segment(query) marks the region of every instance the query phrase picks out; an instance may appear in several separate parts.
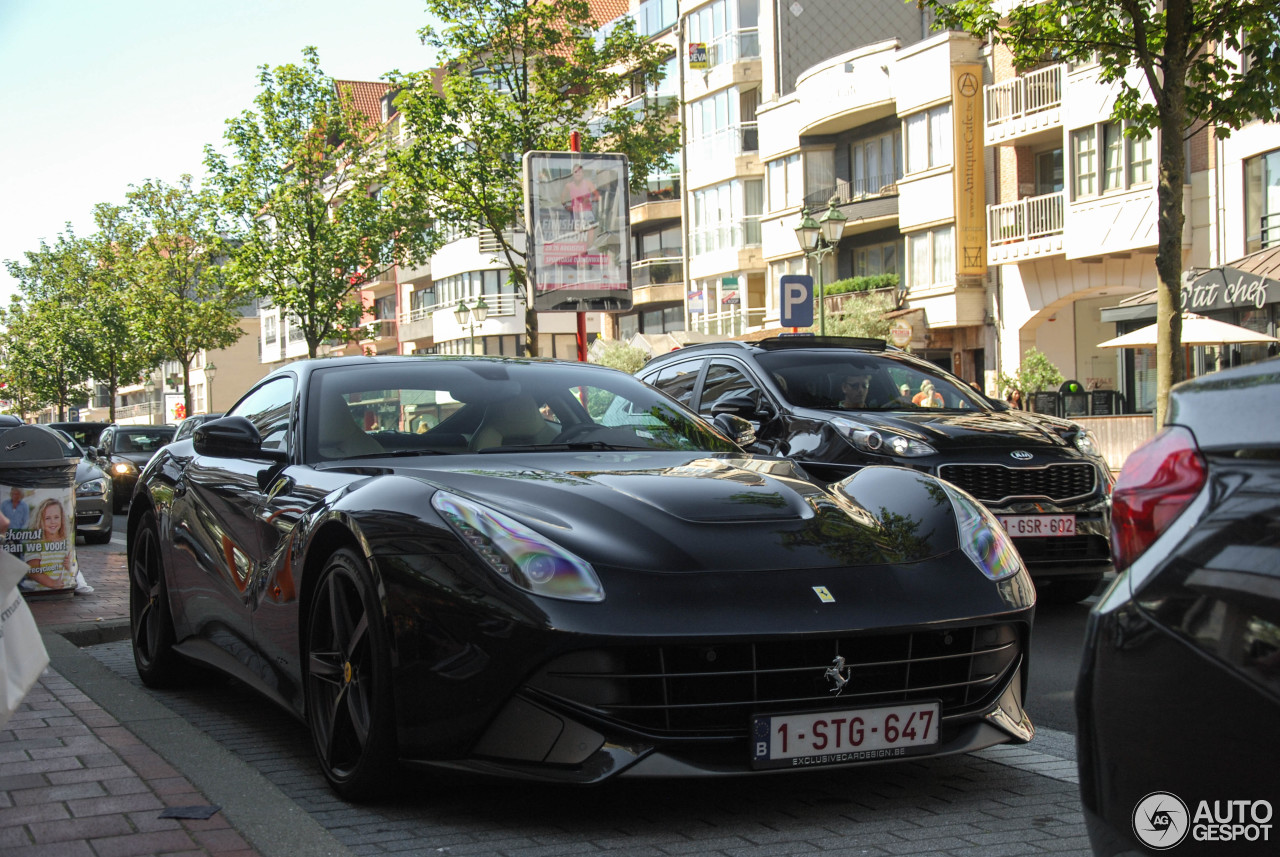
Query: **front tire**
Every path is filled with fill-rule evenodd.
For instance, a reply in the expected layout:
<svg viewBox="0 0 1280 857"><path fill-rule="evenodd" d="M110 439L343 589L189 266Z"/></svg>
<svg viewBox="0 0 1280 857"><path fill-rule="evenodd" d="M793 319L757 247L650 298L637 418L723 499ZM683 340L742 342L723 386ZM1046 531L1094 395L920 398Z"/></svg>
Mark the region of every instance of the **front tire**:
<svg viewBox="0 0 1280 857"><path fill-rule="evenodd" d="M369 573L363 560L347 548L336 551L326 563L307 611L306 711L317 759L333 790L345 799L355 801L376 798L392 787L396 768L396 740L390 672L390 648Z"/></svg>
<svg viewBox="0 0 1280 857"><path fill-rule="evenodd" d="M129 594L131 641L137 671L145 686L156 688L170 687L177 683L182 667L180 656L174 651L175 635L162 562L157 524L153 512L145 512L139 520L129 555Z"/></svg>

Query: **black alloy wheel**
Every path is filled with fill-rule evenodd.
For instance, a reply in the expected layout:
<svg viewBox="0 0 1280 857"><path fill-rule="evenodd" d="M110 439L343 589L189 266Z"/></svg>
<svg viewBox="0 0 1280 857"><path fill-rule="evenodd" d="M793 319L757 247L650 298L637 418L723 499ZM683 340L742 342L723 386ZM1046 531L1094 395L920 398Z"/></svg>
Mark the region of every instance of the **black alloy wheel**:
<svg viewBox="0 0 1280 857"><path fill-rule="evenodd" d="M332 788L346 800L365 800L383 795L392 785L396 764L396 744L390 676L389 646L369 574L362 559L350 550L340 549L326 563L307 611L306 710L314 747L324 773Z"/></svg>
<svg viewBox="0 0 1280 857"><path fill-rule="evenodd" d="M180 674L180 657L173 649L175 636L164 577L156 520L152 512L146 512L139 521L129 555L129 593L131 638L136 670L145 685L157 688L173 686Z"/></svg>

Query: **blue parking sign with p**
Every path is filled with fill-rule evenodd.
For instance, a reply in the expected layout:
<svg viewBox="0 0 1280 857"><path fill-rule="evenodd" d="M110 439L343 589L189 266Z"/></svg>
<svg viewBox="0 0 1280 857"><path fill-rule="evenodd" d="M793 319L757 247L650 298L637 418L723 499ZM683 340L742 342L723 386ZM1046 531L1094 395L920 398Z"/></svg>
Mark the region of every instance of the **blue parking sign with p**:
<svg viewBox="0 0 1280 857"><path fill-rule="evenodd" d="M813 277L806 275L785 275L780 278L780 306L781 310L780 324L785 327L811 327L814 321L813 292Z"/></svg>

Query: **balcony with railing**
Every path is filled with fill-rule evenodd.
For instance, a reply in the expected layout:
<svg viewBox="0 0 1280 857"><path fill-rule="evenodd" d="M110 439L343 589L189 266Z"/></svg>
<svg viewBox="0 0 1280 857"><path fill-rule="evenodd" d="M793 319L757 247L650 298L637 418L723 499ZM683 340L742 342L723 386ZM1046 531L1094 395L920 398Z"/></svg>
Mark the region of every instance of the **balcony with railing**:
<svg viewBox="0 0 1280 857"><path fill-rule="evenodd" d="M989 263L996 264L1013 261L1022 258L1062 253L1063 247L1065 192L1058 192L1020 199L1014 202L988 206L988 223Z"/></svg>
<svg viewBox="0 0 1280 857"><path fill-rule="evenodd" d="M984 87L986 118L985 144L990 146L1040 133L1061 129L1065 64L1059 64L1033 71L999 83Z"/></svg>
<svg viewBox="0 0 1280 857"><path fill-rule="evenodd" d="M852 180L838 179L834 185L808 191L804 196L804 206L811 211L825 209L834 195L838 205L846 205L869 199L898 195L897 175L891 173L877 175L856 177Z"/></svg>
<svg viewBox="0 0 1280 857"><path fill-rule="evenodd" d="M759 139L758 122L748 121L721 128L690 142L688 146L688 167L691 173L704 173L711 172L722 173L734 171L732 159L748 154L759 154Z"/></svg>
<svg viewBox="0 0 1280 857"><path fill-rule="evenodd" d="M735 306L730 309L715 313L690 314L688 327L691 331L704 334L724 336L738 336L763 326L766 311L763 307L757 308L750 308L743 306Z"/></svg>
<svg viewBox="0 0 1280 857"><path fill-rule="evenodd" d="M684 281L684 271L682 257L659 257L643 259L634 261L632 265L632 284L634 288L664 285L679 284Z"/></svg>
<svg viewBox="0 0 1280 857"><path fill-rule="evenodd" d="M743 28L726 34L707 44L708 69L741 61L761 59L761 55L758 28Z"/></svg>

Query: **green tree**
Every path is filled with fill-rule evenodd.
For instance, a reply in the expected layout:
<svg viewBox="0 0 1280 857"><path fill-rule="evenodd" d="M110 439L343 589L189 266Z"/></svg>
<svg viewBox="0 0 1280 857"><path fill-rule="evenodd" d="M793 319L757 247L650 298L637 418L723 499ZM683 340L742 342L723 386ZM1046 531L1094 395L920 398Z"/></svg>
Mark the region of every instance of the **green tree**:
<svg viewBox="0 0 1280 857"><path fill-rule="evenodd" d="M139 247L140 238L129 218L127 207L103 203L94 207L94 219L99 231L89 237L89 251L95 262L78 296L90 310L88 323L91 334L86 357L91 377L97 382L106 386L108 395L108 422L116 419L115 402L120 385L135 383L155 362L154 354L143 333L145 325L133 300L133 267Z"/></svg>
<svg viewBox="0 0 1280 857"><path fill-rule="evenodd" d="M647 362L648 356L644 350L619 340L610 340L602 344L592 361L600 365L618 369L632 375L636 372Z"/></svg>
<svg viewBox="0 0 1280 857"><path fill-rule="evenodd" d="M668 49L645 41L627 18L597 44L595 33L600 27L583 0L426 0L427 11L434 19L449 22L442 30L428 27L420 32L425 43L435 49L444 73L433 71L391 77L402 90L396 103L409 128L410 142L395 155L397 170L418 199L429 201L438 229L466 234L493 233L517 291L529 294L524 253L511 236L523 217L522 155L529 151L568 151L570 132L580 131L582 152L621 152L628 155L631 185L638 190L655 170L666 167L680 143L674 103L647 99L641 109L622 104L634 84L650 90L661 80ZM537 315L526 312L526 353L537 355Z"/></svg>
<svg viewBox="0 0 1280 857"><path fill-rule="evenodd" d="M87 242L77 237L68 224L67 233L59 235L52 246L41 240L39 250L26 252L27 264L6 260L7 271L19 282L19 292L2 320L10 381L16 388L30 391L30 405L36 408L51 406L57 409L59 420L65 419L67 407L87 402L90 375L87 354L92 346L89 319L90 309L79 298L87 287L95 262Z"/></svg>
<svg viewBox="0 0 1280 857"><path fill-rule="evenodd" d="M1186 172L1184 141L1191 135L1208 128L1221 137L1257 118L1276 119L1280 116L1280 15L1275 4L1253 0L1165 0L1159 3L1106 0L1048 0L1020 3L1011 9L995 0L922 0L937 17L938 26L967 30L992 42L1008 46L1018 68L1029 68L1048 59L1082 62L1097 61L1101 80L1117 87L1112 119L1127 122L1126 135L1142 138L1159 130L1157 289L1157 424L1163 423L1170 386L1181 379L1182 245Z"/></svg>
<svg viewBox="0 0 1280 857"><path fill-rule="evenodd" d="M1001 392L1007 393L1017 389L1023 396L1024 404L1027 400L1028 394L1048 389L1056 388L1063 383L1064 377L1059 369L1041 352L1033 347L1027 351L1017 371L1011 376L1001 373L998 377L998 384Z"/></svg>
<svg viewBox="0 0 1280 857"><path fill-rule="evenodd" d="M234 343L243 333L238 324L245 293L229 280L223 262L227 252L215 193L193 187L191 175L184 175L176 186L152 179L129 190L127 220L139 240L130 269L134 282L128 298L137 315L134 327L151 350L152 364L171 359L181 365L186 413L193 412L189 379L191 363L201 351L222 349Z"/></svg>
<svg viewBox="0 0 1280 857"><path fill-rule="evenodd" d="M889 341L893 322L884 316L897 308L893 298L883 293L853 295L846 299L839 313L832 313L828 315L826 327L828 335L874 338Z"/></svg>
<svg viewBox="0 0 1280 857"><path fill-rule="evenodd" d="M377 122L357 109L353 97L322 72L316 49L307 47L302 65L260 66L256 113L248 110L227 122L226 140L234 151L235 162L207 146L205 163L227 209L238 219L237 246L229 271L238 286L267 298L299 325L312 358L323 341L356 339L365 310L359 290L398 263L424 261L428 250L426 209L405 203L387 167L384 138L376 133Z"/></svg>

